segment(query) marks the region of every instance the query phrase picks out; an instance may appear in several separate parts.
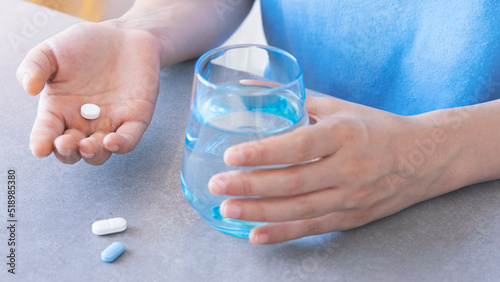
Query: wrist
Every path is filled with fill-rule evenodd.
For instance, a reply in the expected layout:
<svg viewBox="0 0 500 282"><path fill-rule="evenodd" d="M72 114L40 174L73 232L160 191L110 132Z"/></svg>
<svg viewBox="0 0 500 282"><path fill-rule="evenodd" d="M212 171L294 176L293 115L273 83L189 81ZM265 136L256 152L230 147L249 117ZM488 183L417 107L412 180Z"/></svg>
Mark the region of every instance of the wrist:
<svg viewBox="0 0 500 282"><path fill-rule="evenodd" d="M174 58L173 51L174 48L172 43L165 34L165 30L160 30L153 25L149 24L147 20L143 18L137 17L138 18L127 16L129 17L121 17L102 22L102 24L110 25L123 31L124 32L141 32L146 33L149 40L144 40L143 44L147 44L148 49L152 49L157 55L159 59L162 68L171 64L175 63L168 60L168 58ZM126 16L127 14L123 15Z"/></svg>
<svg viewBox="0 0 500 282"><path fill-rule="evenodd" d="M480 105L474 105L472 106L446 109L422 114L414 117L420 124L427 128L424 136L428 136L426 140L431 140L435 146L431 163L439 173L434 190L435 196L477 183L490 180L495 179L494 162L490 161L491 155L496 153L489 151L488 144L493 140L489 140L480 120L479 109Z"/></svg>
<svg viewBox="0 0 500 282"><path fill-rule="evenodd" d="M420 190L418 194L421 198L420 200L425 200L463 187L466 182L461 166L461 159L462 143L457 137L457 132L454 131L448 122L440 118L441 113L436 112L432 112L415 116L405 117L408 122L407 130L399 144L399 150L398 163L400 174L410 176L414 179L418 179L421 184Z"/></svg>

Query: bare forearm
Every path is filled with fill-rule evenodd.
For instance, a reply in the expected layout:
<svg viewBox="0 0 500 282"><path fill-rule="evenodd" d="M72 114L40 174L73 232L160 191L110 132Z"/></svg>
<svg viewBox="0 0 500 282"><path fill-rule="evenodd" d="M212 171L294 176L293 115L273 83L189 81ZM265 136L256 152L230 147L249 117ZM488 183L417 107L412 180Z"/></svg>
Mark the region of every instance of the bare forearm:
<svg viewBox="0 0 500 282"><path fill-rule="evenodd" d="M500 100L486 103L458 108L448 109L427 113L417 117L433 124L427 134L427 145L429 149L435 146L436 150L433 154L437 161L447 166L443 171L442 183L443 193L469 185L500 178L500 125L499 121L500 113Z"/></svg>
<svg viewBox="0 0 500 282"><path fill-rule="evenodd" d="M146 30L155 35L160 45L162 67L195 57L210 49L219 45L232 34L248 13L254 0L231 1L227 0L138 0L130 10L120 18L110 21L125 27Z"/></svg>

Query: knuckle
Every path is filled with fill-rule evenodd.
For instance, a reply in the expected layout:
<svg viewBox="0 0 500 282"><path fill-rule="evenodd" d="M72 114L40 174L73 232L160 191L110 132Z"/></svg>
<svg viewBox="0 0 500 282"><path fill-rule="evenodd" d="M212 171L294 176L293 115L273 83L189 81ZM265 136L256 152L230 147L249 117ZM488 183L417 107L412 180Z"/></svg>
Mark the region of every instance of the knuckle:
<svg viewBox="0 0 500 282"><path fill-rule="evenodd" d="M343 206L347 209L359 208L364 209L369 207L373 204L374 200L373 193L373 189L370 187L366 187L364 188L355 190L353 193L351 193L344 198Z"/></svg>
<svg viewBox="0 0 500 282"><path fill-rule="evenodd" d="M347 227L349 229L355 228L361 226L370 222L374 220L374 218L373 213L368 210L359 210L353 214L351 219Z"/></svg>
<svg viewBox="0 0 500 282"><path fill-rule="evenodd" d="M255 161L265 160L268 155L267 146L265 146L263 142L260 140L259 140L252 144L253 146L250 147L248 152L249 152L250 155L248 160Z"/></svg>
<svg viewBox="0 0 500 282"><path fill-rule="evenodd" d="M351 209L355 208L359 206L359 200L357 196L355 196L351 195L344 198L342 202L342 205L344 209Z"/></svg>
<svg viewBox="0 0 500 282"><path fill-rule="evenodd" d="M239 179L238 191L235 193L237 194L245 196L249 196L253 195L253 183L252 185L251 177L249 177L249 173L248 173L241 171L235 171L231 177L233 179Z"/></svg>
<svg viewBox="0 0 500 282"><path fill-rule="evenodd" d="M345 121L338 124L337 129L337 134L346 142L351 142L355 140L356 138L356 129L353 123L349 121Z"/></svg>
<svg viewBox="0 0 500 282"><path fill-rule="evenodd" d="M265 159L266 156L268 155L266 151L266 146L264 146L262 140L257 140L248 143L244 145L243 150L242 149L245 159L246 162L253 162Z"/></svg>
<svg viewBox="0 0 500 282"><path fill-rule="evenodd" d="M323 233L324 225L325 223L319 220L315 219L313 219L308 222L304 232L306 237L307 236L314 235Z"/></svg>
<svg viewBox="0 0 500 282"><path fill-rule="evenodd" d="M361 122L349 119L345 119L331 125L330 132L332 134L334 134L344 142L344 144L353 144L360 141L365 139L365 135L367 131L366 125Z"/></svg>
<svg viewBox="0 0 500 282"><path fill-rule="evenodd" d="M314 147L315 149L313 137L309 134L301 134L297 136L296 137L295 146L298 159L303 160L309 160L313 158L314 158Z"/></svg>
<svg viewBox="0 0 500 282"><path fill-rule="evenodd" d="M275 220L275 218L267 212L266 205L263 203L258 201L254 201L253 204L252 215L250 216L254 217L251 219L263 222L271 222Z"/></svg>
<svg viewBox="0 0 500 282"><path fill-rule="evenodd" d="M294 171L292 171L287 175L283 178L284 184L283 182L284 187L283 189L286 195L294 195L299 194L302 192L305 182L304 177L303 177L298 173Z"/></svg>
<svg viewBox="0 0 500 282"><path fill-rule="evenodd" d="M357 202L355 198L353 195L354 193L350 191L344 191L340 196L338 200L339 200L340 208L343 210L349 210L355 207Z"/></svg>
<svg viewBox="0 0 500 282"><path fill-rule="evenodd" d="M301 218L311 218L317 215L318 209L318 205L315 205L317 204L311 202L308 198L303 198L298 200L296 207L296 215Z"/></svg>

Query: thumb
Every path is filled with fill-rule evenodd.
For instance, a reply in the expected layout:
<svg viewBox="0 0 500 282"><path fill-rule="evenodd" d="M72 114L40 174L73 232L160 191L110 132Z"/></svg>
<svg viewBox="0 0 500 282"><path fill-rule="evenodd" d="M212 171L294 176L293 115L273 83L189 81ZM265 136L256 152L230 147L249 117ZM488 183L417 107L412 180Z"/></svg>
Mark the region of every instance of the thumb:
<svg viewBox="0 0 500 282"><path fill-rule="evenodd" d="M40 93L44 88L46 83L57 71L57 62L52 49L48 43L44 41L30 50L19 66L16 73L17 79L19 83L27 93L34 96Z"/></svg>

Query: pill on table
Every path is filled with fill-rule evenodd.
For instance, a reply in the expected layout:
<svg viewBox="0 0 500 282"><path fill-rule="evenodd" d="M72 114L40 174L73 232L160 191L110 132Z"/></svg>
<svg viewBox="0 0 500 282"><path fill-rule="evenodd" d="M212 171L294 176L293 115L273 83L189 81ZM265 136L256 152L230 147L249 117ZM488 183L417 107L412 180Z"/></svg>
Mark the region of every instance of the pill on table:
<svg viewBox="0 0 500 282"><path fill-rule="evenodd" d="M120 232L124 231L127 227L127 222L124 218L118 217L114 218L97 221L92 224L92 232L97 235L103 235Z"/></svg>
<svg viewBox="0 0 500 282"><path fill-rule="evenodd" d="M101 260L105 262L111 262L115 260L117 258L123 253L125 249L125 245L121 242L114 242L101 252Z"/></svg>
<svg viewBox="0 0 500 282"><path fill-rule="evenodd" d="M81 115L86 119L97 119L100 115L100 107L94 104L89 103L87 104L82 105L81 110Z"/></svg>

